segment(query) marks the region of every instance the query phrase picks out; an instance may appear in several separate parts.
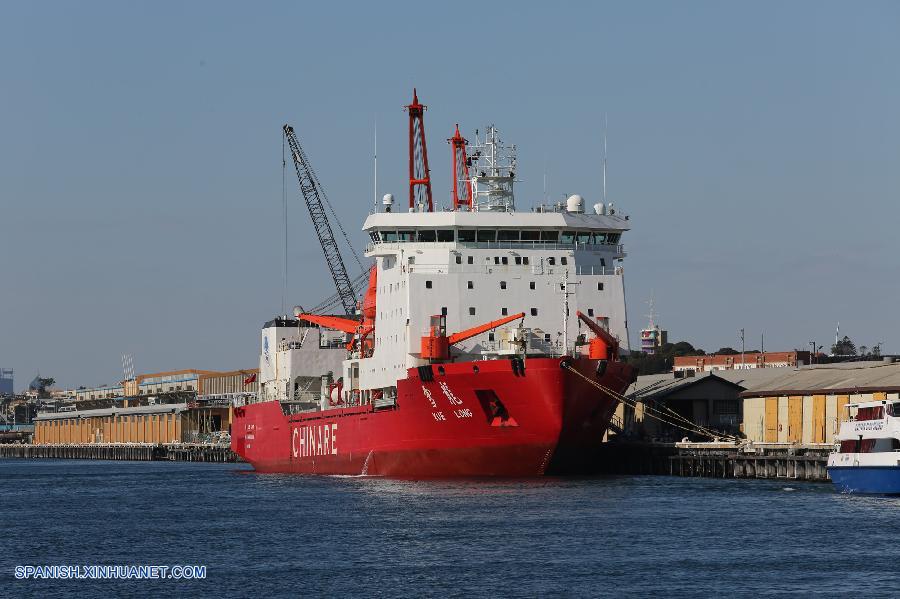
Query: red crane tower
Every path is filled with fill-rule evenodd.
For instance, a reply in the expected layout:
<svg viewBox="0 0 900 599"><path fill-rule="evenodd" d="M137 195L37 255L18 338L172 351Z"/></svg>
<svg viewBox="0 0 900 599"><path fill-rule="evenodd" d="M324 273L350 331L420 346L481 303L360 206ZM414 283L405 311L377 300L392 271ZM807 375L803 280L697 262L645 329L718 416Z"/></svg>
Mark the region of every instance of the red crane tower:
<svg viewBox="0 0 900 599"><path fill-rule="evenodd" d="M472 210L472 185L469 179L468 166L468 160L466 152L467 140L461 136L457 123L454 136L448 140L452 149L452 168L453 184L452 189L453 209L458 210L463 207L468 210Z"/></svg>
<svg viewBox="0 0 900 599"><path fill-rule="evenodd" d="M414 210L419 204L423 204L429 212L433 211L432 194L424 129L423 113L427 107L419 103L415 88L412 104L405 107L409 114L409 207Z"/></svg>

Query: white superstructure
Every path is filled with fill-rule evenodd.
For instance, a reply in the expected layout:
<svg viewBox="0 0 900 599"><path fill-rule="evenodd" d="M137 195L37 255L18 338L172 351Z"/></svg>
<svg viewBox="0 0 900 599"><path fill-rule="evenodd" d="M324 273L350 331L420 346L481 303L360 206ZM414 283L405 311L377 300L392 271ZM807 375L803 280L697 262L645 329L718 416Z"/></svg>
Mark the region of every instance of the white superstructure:
<svg viewBox="0 0 900 599"><path fill-rule="evenodd" d="M879 400L875 401L847 404L846 408L848 412L841 423L837 437L835 451L829 456L828 467L885 467L896 468L900 467L900 402L893 400Z"/></svg>
<svg viewBox="0 0 900 599"><path fill-rule="evenodd" d="M627 352L628 333L622 262L625 256L620 236L629 229L629 220L611 205L594 204L591 214L585 211L585 199L575 194L564 202L527 211L516 210L513 188L516 164L513 149L503 145L492 125L483 139L472 146L470 171L471 207L430 212L422 203L408 210L395 205L392 194L385 195L381 211L368 215L363 228L370 238L364 255L375 260L375 308L356 332L357 344L333 379L342 378L340 396L349 404L396 397L397 380L406 377L406 369L430 363L422 357L422 337L428 335L433 316L444 315L447 335L519 313L525 317L452 345L453 361L470 361L509 356L556 356L581 352L587 333L575 314L580 311L608 330ZM278 396L296 397L298 370L281 377L266 360L264 346L260 369L261 387ZM281 328L270 328L269 351L282 338ZM278 354L280 364L299 363L286 354ZM316 374L304 365L302 375L310 377ZM375 328L370 332L364 331L367 321Z"/></svg>

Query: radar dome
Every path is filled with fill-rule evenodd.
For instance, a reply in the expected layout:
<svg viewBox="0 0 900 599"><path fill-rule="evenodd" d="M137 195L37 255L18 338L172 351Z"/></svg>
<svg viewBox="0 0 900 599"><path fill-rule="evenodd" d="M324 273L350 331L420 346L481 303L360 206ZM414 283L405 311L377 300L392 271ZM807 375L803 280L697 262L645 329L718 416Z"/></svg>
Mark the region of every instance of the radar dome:
<svg viewBox="0 0 900 599"><path fill-rule="evenodd" d="M566 201L567 212L578 213L583 213L585 204L584 198L581 195L575 194L568 197Z"/></svg>

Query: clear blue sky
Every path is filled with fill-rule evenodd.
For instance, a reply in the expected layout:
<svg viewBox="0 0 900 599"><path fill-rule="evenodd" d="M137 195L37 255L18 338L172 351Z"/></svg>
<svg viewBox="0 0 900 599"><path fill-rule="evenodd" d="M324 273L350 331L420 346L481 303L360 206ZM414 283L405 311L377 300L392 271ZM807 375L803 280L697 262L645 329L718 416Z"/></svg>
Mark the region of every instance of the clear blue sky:
<svg viewBox="0 0 900 599"><path fill-rule="evenodd" d="M361 246L359 227L371 204L373 121L379 121L379 193L405 193L405 115L401 110L415 85L428 108L426 123L436 198L449 194L449 153L445 141L457 121L466 134L491 121L520 149L518 205L527 207L541 197L545 163L550 173L551 194L582 193L591 204L599 199L603 112L609 115L609 197L632 217L625 265L632 341L643 324L652 290L662 323L674 340L686 339L707 350L739 345L738 329L745 327L750 348L764 331L767 350L805 348L813 338L827 347L836 323L860 345L885 341L885 351L900 352L897 312L900 260L896 239L900 210L900 3L803 2L429 3L18 2L0 7L0 257L0 366L16 368L18 388L39 371L68 386L111 383L121 378L121 354L132 351L138 372L188 367L226 369L256 366L259 326L281 308L281 123L293 123L343 221ZM294 180L290 178L290 303L311 304L333 291Z"/></svg>

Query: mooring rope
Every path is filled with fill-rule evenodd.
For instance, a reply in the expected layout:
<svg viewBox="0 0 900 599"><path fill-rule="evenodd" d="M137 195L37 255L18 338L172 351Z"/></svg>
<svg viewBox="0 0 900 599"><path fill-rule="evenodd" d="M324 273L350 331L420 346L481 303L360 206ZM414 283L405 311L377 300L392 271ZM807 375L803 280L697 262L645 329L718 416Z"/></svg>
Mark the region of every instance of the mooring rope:
<svg viewBox="0 0 900 599"><path fill-rule="evenodd" d="M664 416L662 412L645 404L643 407L644 414L661 422L688 432L699 434L706 436L713 439L723 439L736 442L740 440L734 436L707 428L692 422L683 416L670 410L679 419L690 425L690 427L684 426L670 420ZM628 397L609 388L588 377L566 363L562 367L572 372L600 390L632 408L637 409L637 403Z"/></svg>

